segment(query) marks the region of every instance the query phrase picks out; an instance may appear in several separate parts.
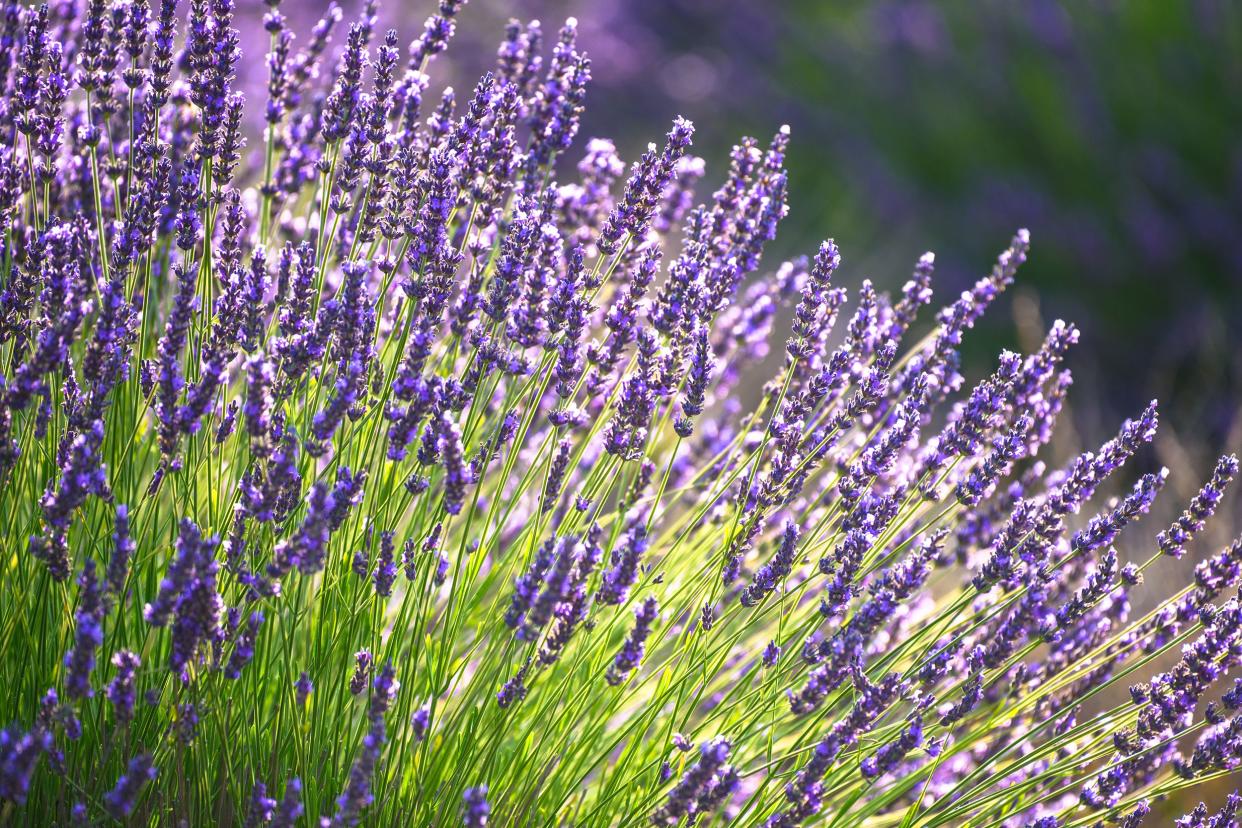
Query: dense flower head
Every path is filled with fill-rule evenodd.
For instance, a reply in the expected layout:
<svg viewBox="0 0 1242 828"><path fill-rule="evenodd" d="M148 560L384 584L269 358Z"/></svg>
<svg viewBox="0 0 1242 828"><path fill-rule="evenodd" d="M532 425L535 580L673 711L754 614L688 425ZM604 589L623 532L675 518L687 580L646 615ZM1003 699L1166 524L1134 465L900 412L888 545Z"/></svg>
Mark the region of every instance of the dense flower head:
<svg viewBox="0 0 1242 828"><path fill-rule="evenodd" d="M64 662L66 670L65 685L67 696L72 699L88 698L93 695L90 679L90 674L94 667L97 649L103 644L103 618L105 607L100 583L97 578L94 559L87 559L79 580L79 603L75 618L74 647L65 655Z"/></svg>
<svg viewBox="0 0 1242 828"><path fill-rule="evenodd" d="M276 809L270 824L275 828L291 828L297 824L305 809L301 801L302 785L299 778L293 777L286 785L285 793Z"/></svg>
<svg viewBox="0 0 1242 828"><path fill-rule="evenodd" d="M45 727L37 727L29 731L24 731L13 724L0 731L0 793L4 798L21 804L26 801L31 778L42 755L52 748L52 735Z"/></svg>
<svg viewBox="0 0 1242 828"><path fill-rule="evenodd" d="M244 825L248 828L265 824L271 822L275 814L276 800L268 796L266 785L262 782L256 782L254 786Z"/></svg>
<svg viewBox="0 0 1242 828"><path fill-rule="evenodd" d="M608 683L614 685L620 685L640 663L645 649L645 643L658 612L658 603L654 597L648 597L635 611L635 622L622 647L616 656L606 675Z"/></svg>
<svg viewBox="0 0 1242 828"><path fill-rule="evenodd" d="M373 656L368 650L364 649L355 653L355 669L350 679L349 686L351 694L358 695L366 689L373 662Z"/></svg>
<svg viewBox="0 0 1242 828"><path fill-rule="evenodd" d="M146 785L157 778L158 771L148 754L139 754L130 761L125 771L117 780L115 786L104 795L104 807L114 819L122 820L133 811L138 796Z"/></svg>
<svg viewBox="0 0 1242 828"><path fill-rule="evenodd" d="M1209 480L1192 500L1184 513L1165 531L1158 536L1158 542L1162 552L1173 557L1181 557L1194 534L1202 529L1206 520L1212 516L1224 495L1224 491L1238 471L1238 460L1236 456L1230 455L1220 459L1213 471Z"/></svg>
<svg viewBox="0 0 1242 828"><path fill-rule="evenodd" d="M299 676L294 685L298 707L304 707L314 689L314 685L310 676L306 671L302 671Z"/></svg>
<svg viewBox="0 0 1242 828"><path fill-rule="evenodd" d="M122 724L127 723L133 718L136 694L135 686L136 673L141 664L140 657L131 651L120 650L111 658L116 670L115 676L106 688L106 696L113 705L117 721Z"/></svg>
<svg viewBox="0 0 1242 828"><path fill-rule="evenodd" d="M731 766L727 764L733 746L724 737L701 743L698 760L689 766L678 783L669 793L665 802L652 815L652 823L658 825L675 824L684 816L688 816L692 822L700 815L713 809L736 788L736 776Z"/></svg>
<svg viewBox="0 0 1242 828"><path fill-rule="evenodd" d="M469 828L484 828L488 825L490 813L490 806L486 799L487 793L487 785L482 785L465 790L463 797L463 824Z"/></svg>
<svg viewBox="0 0 1242 828"><path fill-rule="evenodd" d="M811 824L1135 824L1159 798L1239 767L1242 540L1205 552L1209 520L1225 511L1238 460L1226 455L1167 530L1147 533L1142 522L1174 475L1147 465L1159 415L1153 402L1097 448L1064 458L1057 429L1072 383L1066 358L1080 331L1059 319L1027 353L1005 351L978 377L967 337L1027 260L1032 239L1020 229L983 277L929 318L935 258L924 253L908 277L861 279L832 239L782 263L769 250L788 209L790 128L737 141L718 177L690 150L696 127L682 117L634 158L583 130L592 74L589 25L511 21L479 82L449 86L473 57L441 59L468 18L463 0L440 0L414 32L372 0L307 19L275 0L254 15L229 0L94 1L0 8L0 360L0 497L5 503L0 729L0 818L31 824L101 821L294 824ZM1158 561L1201 552L1189 584L1170 584ZM1232 797L1217 816L1195 808L1185 825L1229 825L1239 805ZM1098 703L1124 682L1120 706Z"/></svg>

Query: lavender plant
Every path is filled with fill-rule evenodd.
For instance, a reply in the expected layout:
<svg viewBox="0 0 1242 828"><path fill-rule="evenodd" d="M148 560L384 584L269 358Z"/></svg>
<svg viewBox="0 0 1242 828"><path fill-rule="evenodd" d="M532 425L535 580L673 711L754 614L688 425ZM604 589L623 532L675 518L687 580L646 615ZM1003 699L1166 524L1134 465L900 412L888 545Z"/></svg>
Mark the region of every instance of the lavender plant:
<svg viewBox="0 0 1242 828"><path fill-rule="evenodd" d="M430 69L453 35L461 0L444 0L405 50L396 32L375 32L373 4L348 26L334 5L311 32L293 32L270 0L267 99L249 107L234 86L239 54L231 0L91 1L27 8L10 2L0 20L0 242L0 502L5 516L0 594L0 818L21 823L496 825L1036 826L1137 825L1161 797L1232 772L1242 756L1242 683L1226 683L1242 656L1242 541L1207 557L1157 611L1133 618L1128 598L1159 559L1188 551L1238 468L1227 456L1173 526L1146 540L1150 558L1125 565L1112 545L1161 492L1166 472L1141 475L1117 498L1097 496L1157 430L1154 403L1099 448L1055 469L1039 461L1071 383L1062 360L1078 331L1058 321L1034 354L1001 353L994 373L969 381L959 372L958 345L1028 256L1028 234L1019 230L990 273L924 324L916 317L932 301L930 253L895 298L863 282L849 311L835 244L768 270L761 262L785 210L787 132L738 144L720 188L696 202L703 162L689 154L693 127L683 119L627 169L607 140L573 148L591 69L569 20L546 50L538 23L509 25L492 69L469 94L432 97ZM1236 797L1214 818L1203 805L1185 824L1236 825ZM790 324L780 360L768 351Z"/></svg>

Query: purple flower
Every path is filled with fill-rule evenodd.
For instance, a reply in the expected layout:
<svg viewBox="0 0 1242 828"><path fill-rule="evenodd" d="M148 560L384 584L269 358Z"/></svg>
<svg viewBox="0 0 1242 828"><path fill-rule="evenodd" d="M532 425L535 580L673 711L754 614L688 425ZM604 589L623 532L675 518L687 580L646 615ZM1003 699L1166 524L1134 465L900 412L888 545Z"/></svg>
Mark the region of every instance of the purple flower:
<svg viewBox="0 0 1242 828"><path fill-rule="evenodd" d="M1072 596L1069 601L1056 611L1056 625L1059 630L1069 629L1077 621L1094 605L1116 586L1116 580L1118 576L1118 565L1116 549L1110 547L1093 570L1089 573L1085 585ZM1045 632L1045 640L1054 640L1056 633Z"/></svg>
<svg viewBox="0 0 1242 828"><path fill-rule="evenodd" d="M362 544L359 549L355 552L351 568L354 574L360 579L364 580L368 578L369 572L369 553L373 538L373 527L368 520L365 530Z"/></svg>
<svg viewBox="0 0 1242 828"><path fill-rule="evenodd" d="M651 419L655 408L657 385L656 369L659 347L656 337L644 328L638 332L638 370L622 382L621 392L616 411L605 434L605 447L608 452L626 460L640 459L645 448Z"/></svg>
<svg viewBox="0 0 1242 828"><path fill-rule="evenodd" d="M1195 568L1195 581L1196 589L1191 599L1194 605L1200 607L1213 600L1225 590L1242 579L1242 537L1215 555L1199 563Z"/></svg>
<svg viewBox="0 0 1242 828"><path fill-rule="evenodd" d="M237 639L234 650L224 670L226 678L235 680L240 678L242 669L253 659L255 643L259 628L264 619L263 612L256 610L250 614L245 627Z"/></svg>
<svg viewBox="0 0 1242 828"><path fill-rule="evenodd" d="M539 548L527 571L514 580L514 590L510 605L505 616L505 623L511 628L519 630L519 636L527 614L531 609L543 585L544 579L556 558L556 543L550 539Z"/></svg>
<svg viewBox="0 0 1242 828"><path fill-rule="evenodd" d="M1145 800L1140 800L1135 806L1126 816L1121 824L1123 828L1139 828L1146 816L1150 815L1151 809L1150 804Z"/></svg>
<svg viewBox="0 0 1242 828"><path fill-rule="evenodd" d="M309 673L302 671L295 683L295 695L297 707L304 708L308 699L314 688Z"/></svg>
<svg viewBox="0 0 1242 828"><path fill-rule="evenodd" d="M105 695L113 707L114 715L117 722L123 725L132 720L136 700L135 682L137 670L141 664L140 656L128 650L120 650L113 655L112 663L116 668L116 674L105 690Z"/></svg>
<svg viewBox="0 0 1242 828"><path fill-rule="evenodd" d="M463 825L469 828L484 828L488 825L491 808L486 798L488 789L486 785L480 785L476 787L468 788L463 795Z"/></svg>
<svg viewBox="0 0 1242 828"><path fill-rule="evenodd" d="M75 614L74 645L64 656L66 696L71 699L84 699L92 697L94 693L90 685L90 674L95 665L96 651L103 643L103 630L102 625L106 608L100 584L95 574L95 561L87 558L79 579L79 604Z"/></svg>
<svg viewBox="0 0 1242 828"><path fill-rule="evenodd" d="M158 359L159 369L156 408L160 425L160 443L165 462L175 467L174 461L179 433L177 407L185 382L180 365L182 352L185 347L193 314L197 308L195 293L197 274L180 265L174 265L173 272L178 288L174 301L173 309L166 324L164 335L158 345Z"/></svg>
<svg viewBox="0 0 1242 828"><path fill-rule="evenodd" d="M142 753L131 759L126 770L118 779L114 787L104 795L104 807L114 819L123 820L133 811L138 796L149 781L154 781L158 773L149 754Z"/></svg>
<svg viewBox="0 0 1242 828"><path fill-rule="evenodd" d="M301 801L302 784L299 778L293 778L287 783L284 796L274 814L271 823L272 828L294 828L305 811Z"/></svg>
<svg viewBox="0 0 1242 828"><path fill-rule="evenodd" d="M198 527L185 518L181 524L174 558L171 562L154 601L144 606L143 615L149 624L158 628L172 622L172 648L169 667L177 674L194 658L199 648L216 634L224 603L216 590L218 564L214 558L218 538L203 538Z"/></svg>
<svg viewBox="0 0 1242 828"><path fill-rule="evenodd" d="M447 412L442 412L438 421L440 446L444 457L445 472L444 487L444 509L450 514L459 514L465 495L465 487L471 481L470 472L466 464L461 434L457 424L448 416Z"/></svg>
<svg viewBox="0 0 1242 828"><path fill-rule="evenodd" d="M26 802L30 781L41 755L53 749L52 733L39 725L29 731L23 731L14 724L0 731L0 797L22 804Z"/></svg>
<svg viewBox="0 0 1242 828"><path fill-rule="evenodd" d="M602 251L609 254L615 253L623 236L640 239L645 236L666 188L672 180L676 164L690 145L694 129L689 121L678 118L669 133L663 150L657 154L654 145L649 145L648 150L634 166L621 200L607 218L601 231L597 244Z"/></svg>
<svg viewBox="0 0 1242 828"><path fill-rule="evenodd" d="M714 808L723 797L715 792L722 786L732 791L736 784L736 779L731 767L726 765L733 745L722 737L701 744L699 759L686 770L681 779L669 792L664 803L653 814L650 821L657 825L668 825L677 824L683 816L689 815L693 821L697 816Z"/></svg>
<svg viewBox="0 0 1242 828"><path fill-rule="evenodd" d="M1163 469L1157 474L1144 475L1121 504L1110 512L1093 517L1086 527L1075 534L1071 542L1071 549L1074 554L1090 554L1100 547L1113 541L1124 527L1141 515L1146 513L1167 479L1167 470Z"/></svg>
<svg viewBox="0 0 1242 828"><path fill-rule="evenodd" d="M681 405L683 416L676 421L675 428L678 435L683 438L688 438L693 431L692 418L700 414L704 405L706 388L716 365L709 351L708 330L704 327L700 327L695 336L695 347L688 375L685 394Z"/></svg>
<svg viewBox="0 0 1242 828"><path fill-rule="evenodd" d="M906 755L923 744L923 721L920 715L914 714L910 718L907 726L894 741L884 744L874 755L864 758L859 769L865 779L873 779L893 771Z"/></svg>
<svg viewBox="0 0 1242 828"><path fill-rule="evenodd" d="M355 655L355 670L350 680L349 687L351 694L358 695L363 692L366 688L373 661L373 657L369 650L361 649Z"/></svg>
<svg viewBox="0 0 1242 828"><path fill-rule="evenodd" d="M1176 722L1181 715L1192 712L1196 702L1206 690L1209 684L1242 658L1242 610L1235 597L1215 611L1204 611L1204 632L1184 648L1181 659L1172 669L1159 674L1148 684L1146 701L1139 715L1136 731L1141 738L1150 738Z"/></svg>
<svg viewBox="0 0 1242 828"><path fill-rule="evenodd" d="M870 730L877 718L884 713L902 688L900 675L894 673L886 676L877 683L871 683L858 672L853 677L859 697L849 712L835 723L793 780L786 788L787 808L771 817L765 825L772 827L798 825L819 811L821 804L821 780L843 749L855 743Z"/></svg>
<svg viewBox="0 0 1242 828"><path fill-rule="evenodd" d="M426 737L430 722L431 714L429 706L423 705L414 712L411 717L411 726L414 739L418 742L423 741Z"/></svg>
<svg viewBox="0 0 1242 828"><path fill-rule="evenodd" d="M198 735L199 716L197 707L192 703L177 704L176 715L173 725L173 732L178 741L185 745L191 744Z"/></svg>
<svg viewBox="0 0 1242 828"><path fill-rule="evenodd" d="M323 133L328 142L341 141L354 127L353 119L359 107L362 76L365 67L367 43L371 35L371 30L368 24L360 22L351 26L345 52L338 67L334 85L325 105Z"/></svg>
<svg viewBox="0 0 1242 828"><path fill-rule="evenodd" d="M1208 808L1204 803L1200 803L1189 813L1175 821L1176 828L1229 828L1237 823L1237 816L1242 807L1242 797L1235 791L1227 796L1225 804L1221 809L1214 814L1209 816Z"/></svg>
<svg viewBox="0 0 1242 828"><path fill-rule="evenodd" d="M773 591L790 573L796 556L799 531L798 525L791 521L786 523L780 544L774 556L757 571L750 584L741 594L739 599L743 606L753 606Z"/></svg>
<svg viewBox="0 0 1242 828"><path fill-rule="evenodd" d="M983 463L976 468L956 487L955 492L958 502L969 508L975 507L985 498L990 496L998 480L1008 472L1014 462L1020 458L1027 436L1034 424L1033 419L1024 414L1019 416L1008 433L995 439L992 445L992 451L985 456Z"/></svg>
<svg viewBox="0 0 1242 828"><path fill-rule="evenodd" d="M541 511L546 513L555 509L568 470L573 443L568 439L562 439L558 445L557 451L553 458L544 487Z"/></svg>
<svg viewBox="0 0 1242 828"><path fill-rule="evenodd" d="M638 522L628 530L620 547L612 552L611 567L604 572L602 583L596 595L596 601L605 605L613 605L622 603L636 580L641 562L649 544L647 537L645 524Z"/></svg>
<svg viewBox="0 0 1242 828"><path fill-rule="evenodd" d="M1192 500L1183 514L1165 531L1158 536L1158 543L1162 552L1178 559L1184 554L1186 546L1197 532L1202 529L1206 521L1215 511L1223 496L1223 492L1238 471L1238 458L1234 455L1227 455L1218 461L1209 480Z"/></svg>
<svg viewBox="0 0 1242 828"><path fill-rule="evenodd" d="M336 801L336 811L328 824L334 827L356 825L360 819L362 811L371 804L374 798L372 790L373 776L386 740L385 716L399 687L393 666L389 661L374 678L368 713L368 730L363 739L359 753L351 769L346 787Z"/></svg>
<svg viewBox="0 0 1242 828"><path fill-rule="evenodd" d="M267 788L263 782L259 781L254 784L251 796L250 803L244 824L245 828L254 828L271 822L275 813L277 804L276 800L267 796Z"/></svg>
<svg viewBox="0 0 1242 828"><path fill-rule="evenodd" d="M1236 716L1231 719L1211 724L1198 739L1189 760L1179 760L1174 763L1177 770L1183 777L1189 779L1212 771L1231 770L1242 764L1242 716Z"/></svg>
<svg viewBox="0 0 1242 828"><path fill-rule="evenodd" d="M623 683L642 660L646 640L652 624L658 616L658 603L654 597L648 597L635 611L635 623L606 674L607 683L615 686Z"/></svg>
<svg viewBox="0 0 1242 828"><path fill-rule="evenodd" d="M497 694L497 702L500 708L504 709L524 699L527 693L525 682L526 677L532 662L528 658L521 668L509 679L505 683Z"/></svg>
<svg viewBox="0 0 1242 828"><path fill-rule="evenodd" d="M595 524L581 542L570 536L562 542L556 565L527 616L523 630L527 640L533 640L540 629L545 629L539 649L538 657L540 664L549 665L558 659L580 623L586 618L590 600L587 591L587 582L603 554L598 542L600 528Z"/></svg>
<svg viewBox="0 0 1242 828"><path fill-rule="evenodd" d="M69 574L69 553L66 535L74 512L83 505L90 494L107 500L111 498L106 469L101 461L100 452L104 434L104 422L97 419L88 425L85 431L67 436L68 447L60 466L60 479L58 483L49 483L40 501L45 530L44 535L30 537L29 547L32 554L46 564L50 573L57 580L66 580Z"/></svg>
<svg viewBox="0 0 1242 828"><path fill-rule="evenodd" d="M379 596L386 598L392 595L392 588L397 576L397 569L394 555L395 549L394 532L389 529L380 533L380 546L378 559L373 578L376 592Z"/></svg>
<svg viewBox="0 0 1242 828"><path fill-rule="evenodd" d="M295 533L277 544L274 561L267 567L271 577L280 578L295 566L305 575L312 575L323 568L328 544L332 534L344 521L352 507L361 501L365 472L355 474L343 466L338 469L335 483L331 488L323 481L312 486L306 517Z"/></svg>

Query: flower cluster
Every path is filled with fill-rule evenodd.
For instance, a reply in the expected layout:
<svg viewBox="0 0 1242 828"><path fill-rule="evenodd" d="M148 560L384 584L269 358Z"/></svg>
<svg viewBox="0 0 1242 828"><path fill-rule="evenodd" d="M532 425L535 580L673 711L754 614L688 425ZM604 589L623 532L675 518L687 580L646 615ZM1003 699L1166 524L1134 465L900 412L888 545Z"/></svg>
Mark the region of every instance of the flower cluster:
<svg viewBox="0 0 1242 828"><path fill-rule="evenodd" d="M842 252L828 240L810 257L771 264L767 250L786 212L788 129L737 143L717 190L696 194L705 163L691 154L694 127L682 118L627 166L608 140L576 141L592 69L572 19L557 31L512 21L488 72L461 96L433 71L456 32L463 0L442 0L406 48L370 0L350 23L334 3L309 27L265 0L266 86L241 88L240 16L231 0L86 0L0 11L0 375L0 502L5 507L0 676L7 683L0 734L0 817L33 823L449 824L735 824L1078 825L1141 820L1155 799L1238 767L1240 690L1218 690L1242 661L1242 540L1197 564L1194 581L1144 617L1130 608L1145 573L1197 548L1238 467L1226 456L1172 526L1145 541L1132 529L1165 487L1165 471L1125 478L1158 427L1154 403L1098 448L1060 462L1042 459L1071 384L1064 358L1079 332L1059 321L1030 355L1004 351L991 374L967 379L961 342L1026 261L1031 239L1019 230L990 271L928 321L935 259L923 255L898 294L864 280L851 304ZM1109 710L1087 700L1124 681L1132 695Z"/></svg>

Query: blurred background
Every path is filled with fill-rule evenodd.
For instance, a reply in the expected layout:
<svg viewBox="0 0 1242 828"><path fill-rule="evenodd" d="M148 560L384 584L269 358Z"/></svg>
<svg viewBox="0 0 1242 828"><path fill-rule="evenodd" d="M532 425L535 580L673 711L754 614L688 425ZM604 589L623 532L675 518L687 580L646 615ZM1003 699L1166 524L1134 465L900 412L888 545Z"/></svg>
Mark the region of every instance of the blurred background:
<svg viewBox="0 0 1242 828"><path fill-rule="evenodd" d="M1127 558L1147 558L1157 531L1185 506L1223 452L1242 451L1242 7L1236 0L942 0L471 0L460 16L455 43L436 65L433 93L446 81L464 93L491 63L507 18L540 19L549 40L567 15L579 18L580 41L593 58L593 78L573 165L587 137L612 137L627 161L663 136L675 114L696 122L694 153L706 158L708 173L700 193L711 193L727 168L729 147L743 134L766 140L782 123L791 125L789 214L765 260L773 268L783 257L813 252L821 237L835 237L845 258L840 283L853 289L864 277L895 291L925 249L937 253L936 306L945 303L986 271L1018 226L1031 229L1033 250L1014 287L966 339L965 375L974 380L990 369L1000 347L1034 350L1051 320L1063 318L1079 325L1084 337L1068 361L1077 379L1053 449L1055 458L1097 446L1153 397L1161 401L1162 422L1155 448L1139 464L1170 467L1170 484L1151 516L1124 536ZM1163 562L1151 576L1183 583L1197 560L1227 544L1242 528L1242 500L1235 491L1187 559ZM397 26L405 43L417 34L434 0L384 0L380 26ZM282 8L302 38L323 10L317 0L285 0ZM1161 587L1134 597L1138 613L1169 592ZM257 58L246 63L261 92L266 70ZM243 44L252 57L264 54L267 39L255 27L261 41ZM1166 803L1163 816L1180 813L1182 803ZM343 1L347 21L361 3Z"/></svg>

